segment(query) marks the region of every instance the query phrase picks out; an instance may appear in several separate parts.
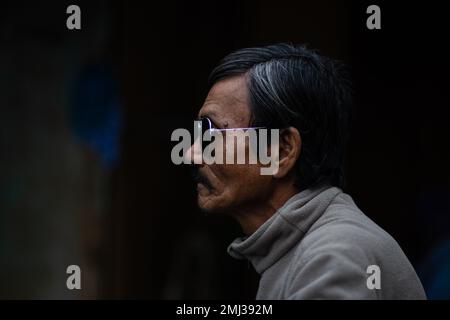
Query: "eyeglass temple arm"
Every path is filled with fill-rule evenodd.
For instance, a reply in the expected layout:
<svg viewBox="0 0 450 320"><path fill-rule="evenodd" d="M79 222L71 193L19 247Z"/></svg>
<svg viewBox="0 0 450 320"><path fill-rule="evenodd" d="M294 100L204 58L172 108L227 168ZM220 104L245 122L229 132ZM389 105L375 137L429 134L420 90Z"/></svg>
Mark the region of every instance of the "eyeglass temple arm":
<svg viewBox="0 0 450 320"><path fill-rule="evenodd" d="M257 129L268 129L265 127L243 127L241 128L222 128L220 129L216 128L212 128L208 130L215 131L227 131L240 130Z"/></svg>

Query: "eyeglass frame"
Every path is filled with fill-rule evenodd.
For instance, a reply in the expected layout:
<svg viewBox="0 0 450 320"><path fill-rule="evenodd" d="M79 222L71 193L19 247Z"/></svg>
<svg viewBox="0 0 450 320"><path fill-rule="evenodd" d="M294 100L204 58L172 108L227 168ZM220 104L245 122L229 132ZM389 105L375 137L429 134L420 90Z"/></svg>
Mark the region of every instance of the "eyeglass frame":
<svg viewBox="0 0 450 320"><path fill-rule="evenodd" d="M206 116L203 117L199 117L197 121L202 121L202 134L208 130L213 131L227 131L240 130L259 129L266 129L268 128L263 126L255 127L249 127L231 128L214 128L212 122L210 118ZM205 118L208 122L208 127L210 127L206 130L203 129L203 121Z"/></svg>

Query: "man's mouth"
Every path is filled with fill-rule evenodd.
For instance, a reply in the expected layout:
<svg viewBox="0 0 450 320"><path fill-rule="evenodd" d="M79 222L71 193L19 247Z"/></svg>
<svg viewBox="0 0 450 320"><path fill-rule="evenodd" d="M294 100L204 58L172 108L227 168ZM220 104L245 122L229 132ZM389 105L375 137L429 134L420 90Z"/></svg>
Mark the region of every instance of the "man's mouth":
<svg viewBox="0 0 450 320"><path fill-rule="evenodd" d="M197 182L197 189L198 191L199 187L204 187L211 191L212 187L207 178L196 169L192 171L192 173L194 181Z"/></svg>
<svg viewBox="0 0 450 320"><path fill-rule="evenodd" d="M197 184L197 189L196 189L198 196L202 197L207 196L210 194L210 191L208 187L207 187L203 184L199 182Z"/></svg>

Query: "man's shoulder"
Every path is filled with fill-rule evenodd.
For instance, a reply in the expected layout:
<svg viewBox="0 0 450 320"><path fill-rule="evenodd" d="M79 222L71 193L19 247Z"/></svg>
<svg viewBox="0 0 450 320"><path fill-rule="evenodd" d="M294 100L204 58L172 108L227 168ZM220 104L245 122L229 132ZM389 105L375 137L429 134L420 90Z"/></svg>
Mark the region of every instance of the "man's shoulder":
<svg viewBox="0 0 450 320"><path fill-rule="evenodd" d="M288 289L303 297L314 297L318 295L329 294L325 297L369 298L406 299L424 299L425 295L419 280L410 262L394 238L365 215L354 203L350 196L343 193L336 196L321 217L308 230L300 243L295 249L291 260L289 276L293 279L302 279L296 288L294 284ZM377 291L375 297L373 291L367 289L366 284L369 272L373 266L378 267L383 276L382 290ZM296 291L299 286L308 287L315 288L313 293L309 292L305 296L303 290ZM333 291L336 286L340 294Z"/></svg>
<svg viewBox="0 0 450 320"><path fill-rule="evenodd" d="M323 214L311 227L305 235L298 249L306 257L319 253L334 252L341 252L353 256L353 257L370 261L376 261L386 255L403 256L403 253L395 239L362 212L356 205L351 197L344 193L339 193L333 200Z"/></svg>

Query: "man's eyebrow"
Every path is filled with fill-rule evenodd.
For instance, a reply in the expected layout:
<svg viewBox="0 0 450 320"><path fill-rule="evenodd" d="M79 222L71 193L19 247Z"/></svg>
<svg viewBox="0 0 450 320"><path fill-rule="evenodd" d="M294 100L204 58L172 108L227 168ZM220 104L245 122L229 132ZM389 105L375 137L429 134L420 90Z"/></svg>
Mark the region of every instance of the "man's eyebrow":
<svg viewBox="0 0 450 320"><path fill-rule="evenodd" d="M212 125L216 128L220 128L222 127L217 119L217 118L216 114L212 111L210 112L206 112L200 115L198 115L198 119L202 118L203 117L208 117L211 121Z"/></svg>

